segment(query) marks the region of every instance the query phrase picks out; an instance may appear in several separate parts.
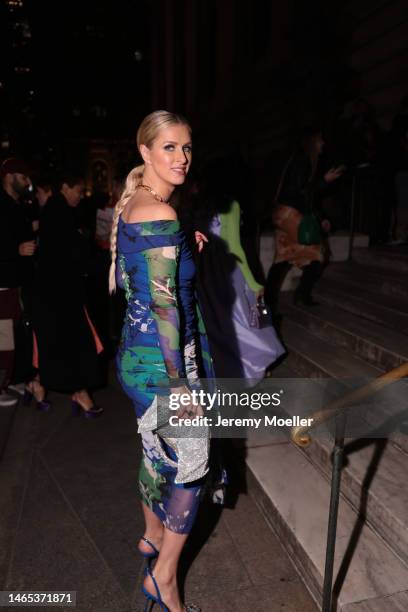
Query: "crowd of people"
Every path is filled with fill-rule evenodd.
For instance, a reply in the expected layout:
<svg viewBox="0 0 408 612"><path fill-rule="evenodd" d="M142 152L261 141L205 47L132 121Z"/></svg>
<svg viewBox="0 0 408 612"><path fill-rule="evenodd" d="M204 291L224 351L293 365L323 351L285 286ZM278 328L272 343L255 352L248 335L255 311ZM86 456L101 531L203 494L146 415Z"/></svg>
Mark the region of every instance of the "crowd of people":
<svg viewBox="0 0 408 612"><path fill-rule="evenodd" d="M9 158L1 166L0 216L2 231L0 246L0 406L11 406L19 393L27 404L34 400L39 411L50 411L49 390L69 395L73 414L91 418L100 417L104 410L93 401L92 392L106 384L106 363L115 354L118 379L134 406L143 448L139 485L146 528L137 546L148 562L142 588L147 599L172 612L200 610L197 606L182 604L177 583L178 562L186 540L192 528L203 492L210 490L213 502L222 503L228 480L220 444L215 445L205 424L193 437L185 419L203 416L203 407L193 401L192 391L224 379L241 380L253 389L286 352L269 313L276 314L279 292L284 276L293 264L303 271L294 299L307 307L315 304L311 293L327 261L326 237L332 226L322 204L323 198L345 175L351 156L325 169L320 162L324 141L320 128L308 129L282 170L280 184L271 209L276 235L276 255L265 285L254 277L241 242L241 199L221 160L212 160L187 182L192 158L192 130L186 118L166 111L155 111L145 118L137 131L137 150L144 163L132 169L126 178L116 177L111 194L92 207L84 197L85 184L82 175L65 171L52 179L36 177L21 159ZM393 231L403 233L406 209L407 105L394 122L395 140L402 149L394 176L398 204ZM350 123L361 136L361 151L355 150L354 167L374 164L375 135L363 104L360 114L368 123ZM181 434L176 438L169 430L169 397L188 397L177 410ZM362 150L370 161L362 160Z"/></svg>
<svg viewBox="0 0 408 612"><path fill-rule="evenodd" d="M97 355L102 351L102 344L88 314L86 304L86 285L90 255L89 242L79 226L76 210L83 197L84 183L83 177L63 172L54 183L41 179L34 183L30 176L31 172L20 159L11 158L2 163L1 172L3 186L0 211L4 238L1 245L1 280L2 294L0 319L3 328L2 346L9 349L0 351L2 378L2 392L0 398L2 404L12 404L16 399L6 391L11 389L22 394L26 403L34 399L38 409L47 411L52 407L46 397L48 389L71 395L73 413L78 414L82 412L88 417L99 415L103 411L95 405L89 392L102 384L101 365Z"/></svg>

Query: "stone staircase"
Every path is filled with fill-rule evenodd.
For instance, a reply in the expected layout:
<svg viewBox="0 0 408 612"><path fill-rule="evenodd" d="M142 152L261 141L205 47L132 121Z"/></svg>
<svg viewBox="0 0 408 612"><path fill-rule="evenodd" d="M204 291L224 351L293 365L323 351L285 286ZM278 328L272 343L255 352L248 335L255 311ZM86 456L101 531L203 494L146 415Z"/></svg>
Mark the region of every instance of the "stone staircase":
<svg viewBox="0 0 408 612"><path fill-rule="evenodd" d="M321 306L310 308L292 305L292 293L282 293L281 310L283 314L282 335L289 356L272 372L275 378L314 378L335 378L346 390L349 380L372 378L408 360L408 248L378 249L356 249L352 263L333 263L328 267L315 292ZM343 471L334 571L335 610L345 612L400 612L408 610L408 451L408 417L405 426L400 426L387 438L346 440L346 462ZM330 490L332 441L316 435L308 448L300 449L286 438L247 441L247 462L251 490L272 529L276 532L316 602L321 603ZM366 414L372 427L387 419L387 407ZM408 380L398 384L397 394L402 404L408 404Z"/></svg>

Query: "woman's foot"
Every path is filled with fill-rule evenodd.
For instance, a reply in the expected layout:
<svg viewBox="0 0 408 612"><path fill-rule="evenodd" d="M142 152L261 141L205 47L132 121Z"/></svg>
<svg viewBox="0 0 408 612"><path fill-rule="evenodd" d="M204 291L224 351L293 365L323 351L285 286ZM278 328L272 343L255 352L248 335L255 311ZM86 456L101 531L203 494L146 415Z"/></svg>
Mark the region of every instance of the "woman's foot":
<svg viewBox="0 0 408 612"><path fill-rule="evenodd" d="M42 402L45 398L45 393L46 395L45 389L37 379L33 379L33 380L26 384L26 391L36 398L34 399L38 402Z"/></svg>
<svg viewBox="0 0 408 612"><path fill-rule="evenodd" d="M148 570L143 583L144 589L156 599L161 599L161 602L168 608L170 612L186 612L186 607L181 602L179 595L176 579L174 576L170 578L165 576L164 573L160 573L155 570L153 580L153 574Z"/></svg>
<svg viewBox="0 0 408 612"><path fill-rule="evenodd" d="M73 416L81 416L81 414L87 418L92 419L100 416L103 412L103 408L95 405L93 401L86 390L76 391L72 396L72 412Z"/></svg>
<svg viewBox="0 0 408 612"><path fill-rule="evenodd" d="M92 410L95 406L93 401L86 390L76 391L72 396L73 401L78 403L84 411L88 411Z"/></svg>
<svg viewBox="0 0 408 612"><path fill-rule="evenodd" d="M45 389L37 378L33 379L33 380L26 384L23 399L23 405L28 406L34 397L36 402L36 406L37 410L44 412L48 412L51 408L51 403L45 399L46 393Z"/></svg>

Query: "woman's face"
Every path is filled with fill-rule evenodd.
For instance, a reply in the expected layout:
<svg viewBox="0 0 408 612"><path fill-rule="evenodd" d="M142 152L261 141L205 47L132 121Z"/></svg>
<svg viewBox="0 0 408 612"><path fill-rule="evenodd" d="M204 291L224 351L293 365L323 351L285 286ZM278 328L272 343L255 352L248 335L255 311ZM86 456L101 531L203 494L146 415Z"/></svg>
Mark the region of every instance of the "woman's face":
<svg viewBox="0 0 408 612"><path fill-rule="evenodd" d="M141 144L141 152L146 165L151 169L158 179L168 185L176 186L183 184L185 180L191 164L192 156L192 149L191 136L188 127L182 124L174 124L161 129L153 143L151 149Z"/></svg>

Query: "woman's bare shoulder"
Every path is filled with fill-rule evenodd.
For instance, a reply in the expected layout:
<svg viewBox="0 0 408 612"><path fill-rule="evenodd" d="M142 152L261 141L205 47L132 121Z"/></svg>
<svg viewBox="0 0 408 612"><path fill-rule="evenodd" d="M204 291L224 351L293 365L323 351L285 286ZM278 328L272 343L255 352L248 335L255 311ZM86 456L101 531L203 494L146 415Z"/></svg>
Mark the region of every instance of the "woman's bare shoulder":
<svg viewBox="0 0 408 612"><path fill-rule="evenodd" d="M145 222L159 220L176 220L177 216L176 212L170 205L154 201L152 203L152 198L147 194L143 194L139 192L128 204L123 214L123 218L126 222L130 223Z"/></svg>
<svg viewBox="0 0 408 612"><path fill-rule="evenodd" d="M171 205L163 203L159 203L154 206L154 213L155 217L153 218L156 220L177 220L177 214L175 210Z"/></svg>

